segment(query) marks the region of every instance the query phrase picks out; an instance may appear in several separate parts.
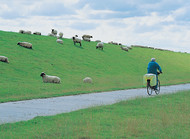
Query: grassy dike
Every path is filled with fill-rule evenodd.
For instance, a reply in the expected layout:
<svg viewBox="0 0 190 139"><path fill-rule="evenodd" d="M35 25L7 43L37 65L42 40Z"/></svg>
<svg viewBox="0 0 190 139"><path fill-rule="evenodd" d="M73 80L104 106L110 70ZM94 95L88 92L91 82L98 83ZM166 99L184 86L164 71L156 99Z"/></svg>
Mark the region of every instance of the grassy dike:
<svg viewBox="0 0 190 139"><path fill-rule="evenodd" d="M145 138L143 139L151 138L176 138L185 139L189 138L190 128L190 91L167 95L160 95L155 97L143 98L138 98L134 100L124 101L116 104L91 108L54 116L42 117L38 117L32 120L25 122L20 122L12 124L8 124L0 125L0 138L5 139L20 139L25 138L29 139L36 138L53 138L76 139L102 139L111 138L115 139L126 138Z"/></svg>
<svg viewBox="0 0 190 139"><path fill-rule="evenodd" d="M0 62L0 73L1 77L0 84L0 102L4 102L37 98L42 98L69 95L74 95L84 93L96 92L123 89L143 87L142 82L142 78L146 71L147 65L151 58L153 57L157 58L157 62L161 65L164 74L160 75L161 84L166 85L184 83L190 82L189 78L190 76L190 61L190 54L180 53L167 51L163 51L145 48L139 48L135 47L128 52L122 51L117 45L105 44L105 47L103 51L95 49L96 42L82 42L82 47L74 46L71 39L63 38L64 43L63 45L56 43L56 39L55 37L31 35L0 31L0 54L8 57L10 62L9 64ZM49 75L60 76L62 83L58 84L43 83L39 73L44 72ZM33 49L27 49L16 45L20 41L25 41L33 44ZM93 84L84 84L81 80L89 75L93 80Z"/></svg>

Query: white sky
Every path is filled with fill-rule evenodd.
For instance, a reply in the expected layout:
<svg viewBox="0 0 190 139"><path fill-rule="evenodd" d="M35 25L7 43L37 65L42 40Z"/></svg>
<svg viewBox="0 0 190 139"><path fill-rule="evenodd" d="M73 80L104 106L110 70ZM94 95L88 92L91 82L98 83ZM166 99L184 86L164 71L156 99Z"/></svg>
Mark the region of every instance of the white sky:
<svg viewBox="0 0 190 139"><path fill-rule="evenodd" d="M104 42L115 41L127 45L132 45L136 44L149 46L177 51L190 52L190 0L114 0L30 0L0 0L0 30L17 32L21 29L42 32L43 35L50 33L52 28L64 33L64 37L69 38L77 34L81 36L84 34L89 34L93 35L93 40L101 40Z"/></svg>

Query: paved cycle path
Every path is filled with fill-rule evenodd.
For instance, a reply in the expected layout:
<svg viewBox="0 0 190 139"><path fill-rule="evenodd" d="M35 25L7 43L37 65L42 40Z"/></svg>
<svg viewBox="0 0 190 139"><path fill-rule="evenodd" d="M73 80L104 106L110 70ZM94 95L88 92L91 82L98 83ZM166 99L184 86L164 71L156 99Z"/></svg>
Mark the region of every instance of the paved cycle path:
<svg viewBox="0 0 190 139"><path fill-rule="evenodd" d="M139 89L135 89L123 90L106 92L98 93L85 94L70 96L57 97L44 99L37 99L22 101L4 103L0 103L0 124L17 122L20 121L24 121L32 119L37 116L43 116L54 115L62 113L66 113L77 110L95 106L113 104L118 102L124 100L132 99L138 97L149 97L146 92L146 88L141 88ZM161 90L160 94L165 94L174 93L178 91L185 90L190 90L190 84L180 84L182 85L162 86L161 85ZM153 96L155 95L153 92Z"/></svg>

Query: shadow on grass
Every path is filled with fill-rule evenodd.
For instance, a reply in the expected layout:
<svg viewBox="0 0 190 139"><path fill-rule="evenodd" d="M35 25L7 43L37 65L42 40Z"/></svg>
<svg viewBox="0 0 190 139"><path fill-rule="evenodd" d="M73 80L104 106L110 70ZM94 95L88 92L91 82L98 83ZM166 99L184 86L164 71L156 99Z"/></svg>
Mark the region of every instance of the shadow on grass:
<svg viewBox="0 0 190 139"><path fill-rule="evenodd" d="M81 46L79 46L75 44L74 46L81 49L85 49Z"/></svg>

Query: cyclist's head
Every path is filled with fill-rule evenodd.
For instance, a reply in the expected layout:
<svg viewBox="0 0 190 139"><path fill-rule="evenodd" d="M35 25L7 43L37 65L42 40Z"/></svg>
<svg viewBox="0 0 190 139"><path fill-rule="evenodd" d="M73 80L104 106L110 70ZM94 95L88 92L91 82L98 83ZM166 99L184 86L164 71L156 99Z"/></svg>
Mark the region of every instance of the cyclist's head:
<svg viewBox="0 0 190 139"><path fill-rule="evenodd" d="M155 58L151 58L151 61L156 61L156 59Z"/></svg>

